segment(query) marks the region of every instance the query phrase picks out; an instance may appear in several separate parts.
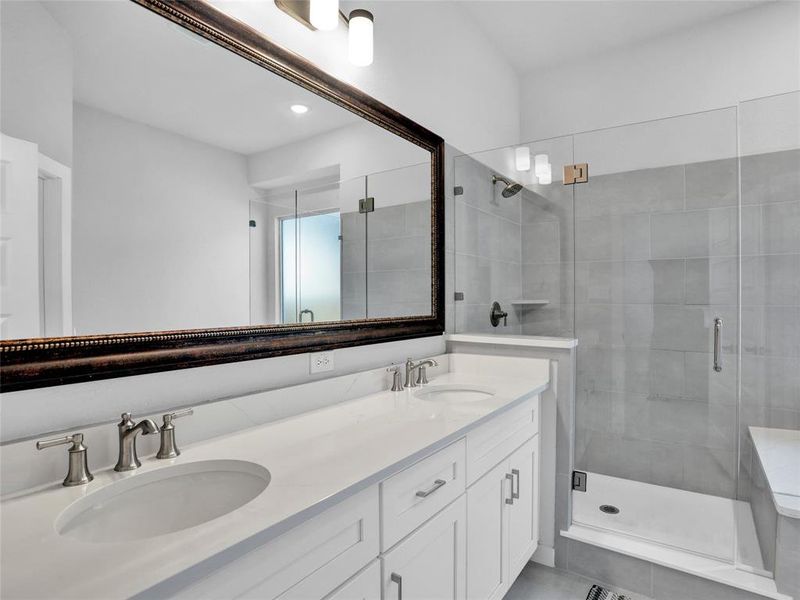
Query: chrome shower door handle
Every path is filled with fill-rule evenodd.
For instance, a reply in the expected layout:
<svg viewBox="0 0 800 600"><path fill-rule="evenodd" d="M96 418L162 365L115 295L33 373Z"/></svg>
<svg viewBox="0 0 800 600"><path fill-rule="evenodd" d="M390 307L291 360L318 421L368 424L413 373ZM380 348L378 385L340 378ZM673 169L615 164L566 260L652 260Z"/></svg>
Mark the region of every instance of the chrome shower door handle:
<svg viewBox="0 0 800 600"><path fill-rule="evenodd" d="M722 372L721 353L721 331L723 322L721 318L714 318L714 344L713 351L714 355L713 360L713 370L716 372Z"/></svg>
<svg viewBox="0 0 800 600"><path fill-rule="evenodd" d="M390 577L391 581L397 584L398 588L398 594L397 599L402 600L402 577L396 573L392 573Z"/></svg>
<svg viewBox="0 0 800 600"><path fill-rule="evenodd" d="M520 499L520 471L517 469L512 469L512 492L511 490L512 499ZM516 491L514 491L514 481L516 481Z"/></svg>

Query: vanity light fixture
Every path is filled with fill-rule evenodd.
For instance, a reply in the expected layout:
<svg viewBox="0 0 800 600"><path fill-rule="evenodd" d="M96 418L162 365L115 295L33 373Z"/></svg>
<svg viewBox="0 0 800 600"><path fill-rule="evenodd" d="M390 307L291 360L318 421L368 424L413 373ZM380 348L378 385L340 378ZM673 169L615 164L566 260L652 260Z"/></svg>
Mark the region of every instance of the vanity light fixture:
<svg viewBox="0 0 800 600"><path fill-rule="evenodd" d="M337 28L339 19L339 0L310 0L309 19L312 25L317 29L323 31L330 31Z"/></svg>
<svg viewBox="0 0 800 600"><path fill-rule="evenodd" d="M290 106L290 110L294 113L300 115L307 113L309 111L309 107L305 105L301 104L294 104Z"/></svg>
<svg viewBox="0 0 800 600"><path fill-rule="evenodd" d="M525 146L515 148L515 164L516 170L522 172L529 171L531 167L530 154L530 148Z"/></svg>
<svg viewBox="0 0 800 600"><path fill-rule="evenodd" d="M540 185L548 185L552 183L552 168L547 154L537 154L534 158L534 173Z"/></svg>
<svg viewBox="0 0 800 600"><path fill-rule="evenodd" d="M356 9L351 12L348 21L349 26L348 41L348 58L352 65L359 66L369 66L373 61L373 29L374 19L372 13L363 9Z"/></svg>
<svg viewBox="0 0 800 600"><path fill-rule="evenodd" d="M339 18L348 26L348 58L350 63L356 66L368 66L372 64L374 53L374 18L371 12L363 9L356 9L350 12L349 17L339 10L339 0L274 0L276 6L311 30L331 31L337 29Z"/></svg>

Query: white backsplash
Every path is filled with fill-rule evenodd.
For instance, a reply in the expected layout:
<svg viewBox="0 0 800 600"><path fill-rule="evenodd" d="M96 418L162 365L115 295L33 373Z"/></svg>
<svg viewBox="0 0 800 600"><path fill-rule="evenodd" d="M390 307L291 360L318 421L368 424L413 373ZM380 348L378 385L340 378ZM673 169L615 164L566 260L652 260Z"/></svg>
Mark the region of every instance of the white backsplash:
<svg viewBox="0 0 800 600"><path fill-rule="evenodd" d="M122 412L132 411L134 420L149 418L160 424L162 414L183 406L195 406L194 415L175 421L176 437L179 447L235 431L285 418L376 392L391 387L391 375L385 370L389 364L403 362L407 356L420 358L444 353L443 337L436 337L336 350L336 373L349 373L328 378L308 375L308 354L207 367L5 394L2 399L2 430L5 441L0 448L0 491L3 495L60 480L66 472L66 446L37 452L34 440L81 431L85 437L91 471L113 466L117 456L117 423ZM146 457L158 450L159 435L139 437L139 454ZM430 370L431 374L448 370L447 357L443 357L438 368Z"/></svg>

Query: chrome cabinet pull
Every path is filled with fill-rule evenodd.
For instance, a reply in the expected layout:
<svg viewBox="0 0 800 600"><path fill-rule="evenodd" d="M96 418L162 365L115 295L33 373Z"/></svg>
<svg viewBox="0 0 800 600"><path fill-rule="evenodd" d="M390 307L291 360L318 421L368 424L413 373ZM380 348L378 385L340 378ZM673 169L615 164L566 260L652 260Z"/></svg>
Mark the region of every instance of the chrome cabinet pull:
<svg viewBox="0 0 800 600"><path fill-rule="evenodd" d="M723 321L721 318L715 318L714 321L714 349L713 347L714 359L713 370L716 372L722 372L721 353L721 332Z"/></svg>
<svg viewBox="0 0 800 600"><path fill-rule="evenodd" d="M513 474L506 473L505 478L511 482L510 487L511 485L511 497L505 499L505 503L511 505L513 505L515 497L514 494L513 489L514 485L513 480L514 482L514 478Z"/></svg>
<svg viewBox="0 0 800 600"><path fill-rule="evenodd" d="M437 479L434 483L429 489L416 492L416 496L421 498L425 498L433 493L440 488L446 484L446 481L441 479Z"/></svg>
<svg viewBox="0 0 800 600"><path fill-rule="evenodd" d="M396 573L392 573L390 577L391 581L397 584L398 588L398 600L402 600L402 577Z"/></svg>
<svg viewBox="0 0 800 600"><path fill-rule="evenodd" d="M519 496L520 484L520 479L519 481L520 471L517 469L512 469L512 499L519 499L520 495ZM516 491L514 491L514 477L516 480Z"/></svg>

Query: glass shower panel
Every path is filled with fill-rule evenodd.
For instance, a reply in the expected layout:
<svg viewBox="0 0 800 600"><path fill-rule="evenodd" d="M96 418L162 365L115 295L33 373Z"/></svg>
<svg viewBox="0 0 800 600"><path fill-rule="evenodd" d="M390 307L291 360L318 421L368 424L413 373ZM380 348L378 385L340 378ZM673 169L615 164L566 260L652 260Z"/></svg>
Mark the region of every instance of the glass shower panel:
<svg viewBox="0 0 800 600"><path fill-rule="evenodd" d="M573 337L574 258L573 187L562 185L563 166L573 162L572 136L566 136L468 155L457 156L454 160L455 198L455 332L513 333ZM508 316L492 325L490 315L495 301Z"/></svg>
<svg viewBox="0 0 800 600"><path fill-rule="evenodd" d="M430 164L424 163L367 175L367 195L371 200L371 211L365 213L367 246L366 296L368 318L428 315L432 314L431 273L432 256L431 235L432 218Z"/></svg>
<svg viewBox="0 0 800 600"><path fill-rule="evenodd" d="M292 220L296 215L296 190L285 190L280 192L268 191L259 191L257 196L250 200L249 244L250 296L250 321L253 325L276 324L284 323L285 313L291 314L291 319L287 322L294 322L296 312L295 299L283 297L281 285L282 273L295 273L296 263L282 264L280 259L281 237L281 223L285 220ZM295 286L292 282L289 287L293 290ZM287 255L284 260L290 261Z"/></svg>
<svg viewBox="0 0 800 600"><path fill-rule="evenodd" d="M578 134L574 137L575 163L588 163L589 182L575 185L575 332L578 339L575 440L575 468L588 472L588 493L573 493L573 522L608 528L733 562L736 533L734 519L737 478L737 385L739 253L739 210L736 108L731 108ZM698 507L721 521L712 529L694 527L691 517L679 513ZM599 505L612 505L623 510L616 515L601 511ZM743 215L743 226L750 222L750 214Z"/></svg>
<svg viewBox="0 0 800 600"><path fill-rule="evenodd" d="M366 251L367 226L366 215L359 212L359 201L366 197L366 177L358 177L341 182L338 191L338 204L340 208L341 230L341 319L346 320L366 319L367 315L366 268Z"/></svg>
<svg viewBox="0 0 800 600"><path fill-rule="evenodd" d="M775 570L776 530L770 493L753 452L748 428L752 426L785 429L800 429L800 284L800 91L743 102L739 107L739 126L743 240L749 240L742 247L742 330L740 434L739 497L750 502L751 510L742 514L753 518L761 552L740 553L740 560L751 569ZM782 488L781 493L797 494L796 490Z"/></svg>

